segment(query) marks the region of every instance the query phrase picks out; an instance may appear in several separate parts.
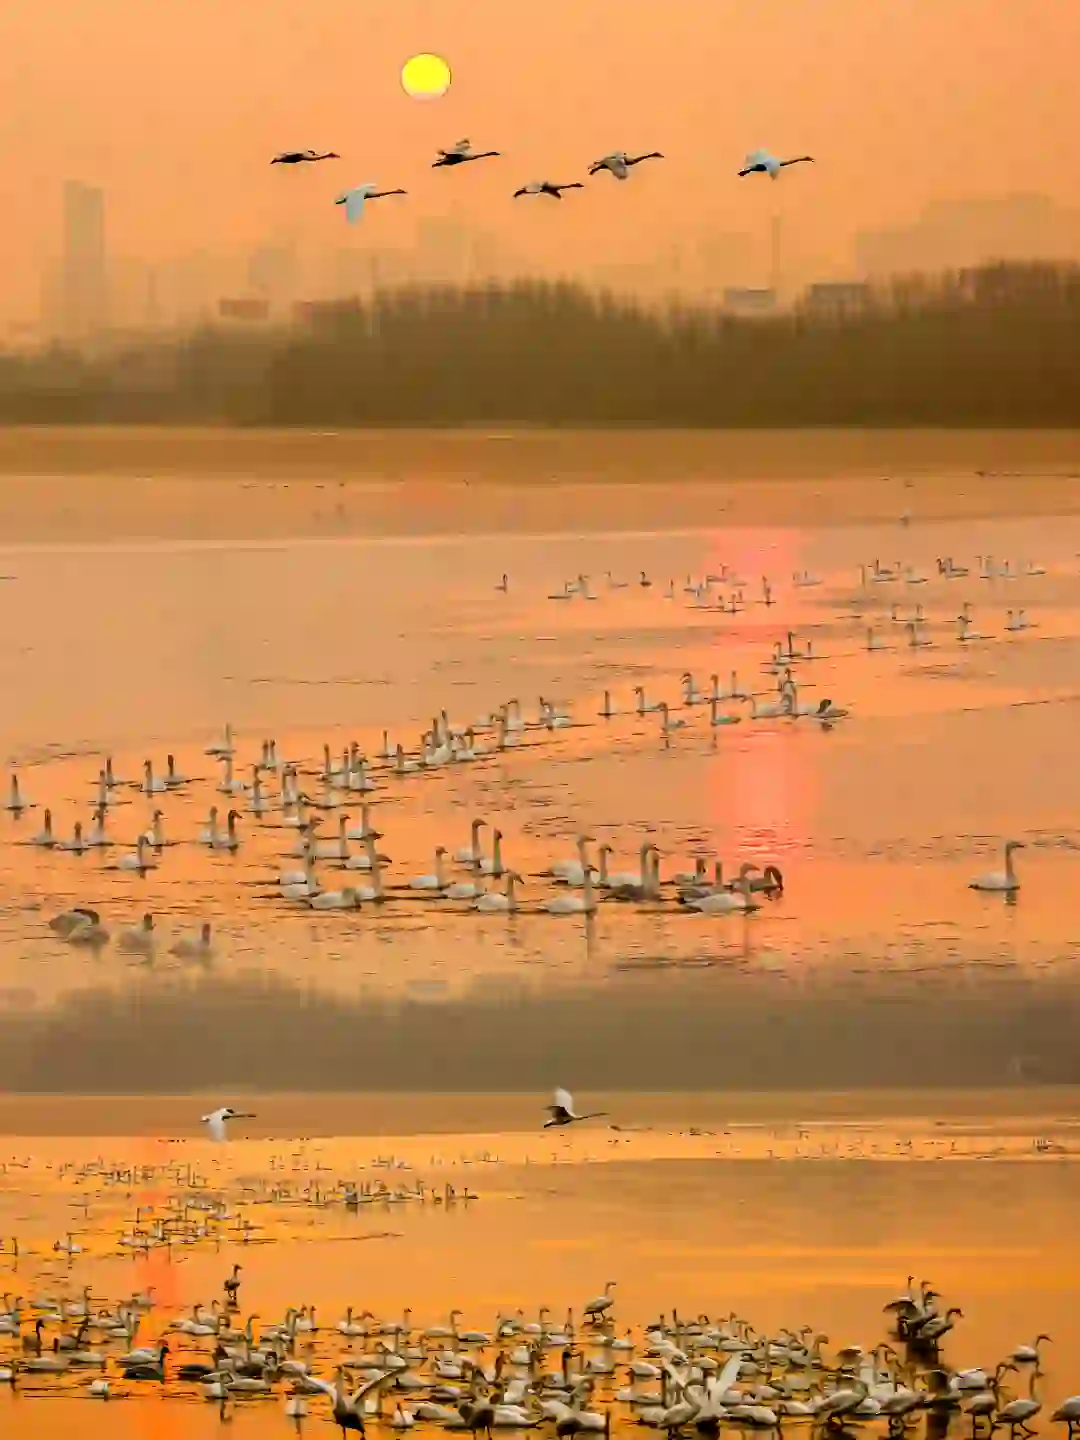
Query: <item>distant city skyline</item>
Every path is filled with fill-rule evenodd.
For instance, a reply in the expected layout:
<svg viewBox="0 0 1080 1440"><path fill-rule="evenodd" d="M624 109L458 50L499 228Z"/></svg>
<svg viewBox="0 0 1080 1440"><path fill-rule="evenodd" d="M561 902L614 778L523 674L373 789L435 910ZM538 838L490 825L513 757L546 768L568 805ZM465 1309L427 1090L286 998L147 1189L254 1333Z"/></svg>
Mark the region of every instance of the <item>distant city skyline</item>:
<svg viewBox="0 0 1080 1440"><path fill-rule="evenodd" d="M609 258L563 267L543 266L457 214L421 218L395 246L343 242L320 245L280 232L245 252L217 254L202 250L157 261L130 256L110 257L107 247L107 197L100 187L72 180L64 185L60 255L47 271L39 322L21 325L15 333L83 340L107 331L184 326L222 316L221 301L262 300L266 315L286 316L298 305L372 294L377 289L406 285L456 285L530 278L562 278L650 301L669 299L715 303L755 313L820 286L817 301L827 304L827 287L883 280L890 275L966 267L998 259L1080 258L1080 213L1039 194L960 198L932 203L906 225L855 234L850 256L834 256L829 264L804 252L799 228L774 216L765 243L751 232L730 230L673 240L651 262ZM239 305L236 315L256 312Z"/></svg>

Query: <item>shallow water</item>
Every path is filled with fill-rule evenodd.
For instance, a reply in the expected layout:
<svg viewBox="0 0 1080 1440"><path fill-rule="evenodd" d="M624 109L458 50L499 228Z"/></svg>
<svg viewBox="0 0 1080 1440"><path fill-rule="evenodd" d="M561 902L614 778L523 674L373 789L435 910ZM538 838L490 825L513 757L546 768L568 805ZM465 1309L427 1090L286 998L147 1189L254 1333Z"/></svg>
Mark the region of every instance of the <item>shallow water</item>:
<svg viewBox="0 0 1080 1440"><path fill-rule="evenodd" d="M588 525L582 533L394 536L10 546L2 552L0 679L18 701L0 713L0 738L35 809L0 819L1 1077L20 1088L187 1087L182 1036L204 1035L204 1079L313 1088L379 1084L385 1051L407 1053L410 1083L499 1088L508 1063L531 1085L571 1068L581 1084L642 1084L641 1043L649 1047L667 1085L751 1084L972 1083L1077 1078L1071 1031L1077 956L1071 886L1080 838L1080 771L1070 760L1080 692L1080 519L1009 519L815 528L685 528L689 503L671 486L668 525L629 534ZM319 795L323 745L336 757L353 740L371 759L373 815L390 859L390 901L376 912L319 915L278 901L274 881L297 837L275 820L242 816L236 856L193 845L216 794L217 764L201 754L229 718L238 732L237 774L247 779L264 735L301 766L304 789ZM604 904L590 923L535 913L553 892L539 874L585 830L613 847L613 869L632 869L645 839L662 847L665 874L691 868L696 854L780 865L786 890L748 919L688 915L682 907ZM94 779L107 751L122 778L136 783L146 756L161 774L166 750L195 782L160 799L169 846L144 880L116 871L117 849L76 855L29 846L48 804L60 835L90 821ZM502 755L399 778L377 760L385 732L409 748L440 708L465 725L515 695L535 721L538 694L556 698L576 720L568 730L530 729ZM434 845L462 846L474 814L503 830L503 857L524 876L519 917L476 916L465 902L433 902L401 888L409 876L431 871ZM746 704L727 706L742 721L712 732L705 705L678 709L684 670L705 690L714 671L767 699L778 682L761 664L789 630L816 658L793 666L805 702L829 696L852 712L837 727L751 719ZM154 913L162 939L153 958L107 948L97 957L56 941L43 920L70 903L93 903L114 927ZM1020 902L971 893L966 881L996 864L1007 836L1024 840ZM748 582L737 614L695 604L683 582L726 567ZM126 849L159 803L130 786L115 792L107 828ZM214 924L218 957L211 968L170 957L168 945L206 919ZM928 583L863 583L859 569L878 556L913 567ZM665 744L656 714L634 715L634 685L689 722ZM355 1056L330 1033L348 1022L379 1027L380 1043ZM961 645L953 618L966 600L987 640ZM921 604L930 647L912 649L899 622ZM549 600L582 570L596 600ZM1008 560L1017 578L980 579L978 555ZM933 571L941 554L971 567L969 577L943 581ZM1024 608L1033 629L1005 633L1006 611ZM340 812L359 819L354 794L323 822L332 837ZM434 1055L441 1030L471 1039ZM771 576L776 604L761 605L760 575ZM709 1035L724 1043L726 1065L709 1056ZM602 505L618 511L620 490L607 485ZM599 716L608 689L620 714ZM867 652L868 626L888 648ZM327 865L328 888L350 878ZM821 583L795 587L797 570Z"/></svg>
<svg viewBox="0 0 1080 1440"><path fill-rule="evenodd" d="M203 1100L13 1101L0 1108L0 1232L18 1235L20 1255L0 1254L0 1283L15 1294L79 1296L88 1284L98 1305L153 1287L156 1304L138 1338L150 1344L173 1318L216 1295L235 1262L242 1265L241 1311L269 1324L290 1305L315 1304L321 1330L295 1350L321 1376L358 1345L333 1331L347 1305L393 1321L409 1305L416 1328L439 1324L458 1305L464 1326L490 1330L497 1314L575 1311L610 1278L618 1281L615 1330L643 1325L660 1312L739 1314L767 1332L807 1323L830 1336L828 1351L885 1337L882 1305L902 1288L906 1271L927 1276L963 1313L945 1348L950 1365L989 1365L1042 1330L1050 1334L1039 1389L1048 1406L1074 1390L1080 1255L1073 1227L1080 1148L1074 1092L1030 1090L1005 1093L918 1095L599 1096L618 1131L601 1121L565 1134L532 1130L534 1096L250 1096L256 1115L225 1148L189 1137ZM62 1406L84 1400L92 1372L23 1378L14 1397L0 1393L0 1424L17 1423L19 1436L53 1436L77 1414L81 1434L178 1436L216 1432L219 1414L189 1387L114 1383L108 1405ZM224 1196L231 1215L205 1241L132 1255L119 1239L152 1225L181 1196ZM449 1183L456 1199L342 1205L337 1185L345 1179L410 1190L422 1179L440 1196ZM252 1436L280 1433L284 1388L273 1398L237 1402L234 1421ZM172 1336L173 1364L207 1343ZM69 1232L81 1251L69 1260L51 1248ZM309 1421L321 1430L328 1406L315 1397ZM95 1114L108 1122L108 1136L93 1134ZM0 1338L0 1365L14 1345Z"/></svg>
<svg viewBox="0 0 1080 1440"><path fill-rule="evenodd" d="M876 481L872 440L834 481L835 441L802 439L737 491L667 483L651 440L600 477L597 445L560 438L559 469L604 481L543 494L535 482L552 451L537 439L526 486L463 487L406 467L335 496L288 481L268 490L249 479L124 483L87 474L56 487L0 482L8 543L0 556L0 742L35 809L0 816L0 1189L0 1233L20 1240L0 1251L0 1291L120 1298L153 1284L159 1303L141 1338L155 1339L173 1313L217 1296L234 1262L244 1265L242 1312L279 1319L289 1304L316 1304L325 1330L350 1305L429 1325L460 1304L466 1324L490 1328L498 1311L574 1308L616 1277L620 1328L666 1313L739 1312L760 1329L812 1324L839 1345L883 1338L882 1306L915 1270L965 1310L946 1346L949 1363L984 1365L1047 1330L1043 1409L1075 1389L1077 1251L1077 948L1072 897L1080 834L1080 772L1071 759L1080 692L1080 521L1044 487L996 487L925 449L914 487ZM319 795L322 758L356 742L371 759L373 819L390 862L385 905L317 915L276 894L297 832L242 812L235 856L194 844L211 804L229 807L206 749L232 721L244 780L268 735ZM585 832L613 846L612 868L633 868L644 840L661 846L666 877L700 854L781 866L785 892L748 917L695 916L673 902L603 905L590 921L542 913L554 890L541 873ZM223 1420L189 1391L118 1385L110 1402L81 1405L88 1379L61 1376L0 1392L0 1431L38 1440L71 1428L94 1438L210 1436ZM664 742L656 714L632 714L634 685L678 707L682 672L775 694L763 661L789 630L817 657L793 666L802 697L851 710L837 726L749 718L711 732L705 706L673 710L690 723ZM516 695L532 720L541 694L567 707L576 722L488 757L399 778L377 759L385 732L409 748L442 707L464 725ZM522 914L506 918L408 892L406 878L432 870L435 845L464 846L473 815L502 830L505 859L523 874ZM201 1243L132 1256L119 1238L177 1200L222 1193L231 1216ZM45 922L70 903L96 904L113 932L151 911L159 938L152 956L64 945ZM104 754L124 779L106 822L118 848L77 855L30 845L48 805L60 836L89 819ZM1017 903L966 888L1010 836L1025 841ZM608 1117L565 1133L540 1130L543 1099L558 1082ZM728 567L747 581L739 613L694 605L683 580ZM966 579L864 584L859 566L898 558L928 577L940 555L972 568ZM168 842L143 880L114 867L159 804ZM337 1180L432 1186L425 1200L329 1203ZM258 1440L286 1426L282 1393L230 1409L227 1423ZM198 1116L226 1101L257 1113L223 1149L200 1138ZM146 757L161 774L167 752L193 783L159 798L135 788ZM911 650L889 612L922 604L932 647ZM168 947L209 920L215 956L182 960ZM327 1374L343 1346L323 1333L302 1353ZM986 641L960 644L953 618L966 600ZM980 579L978 555L1007 559L1020 578ZM548 600L581 571L597 599ZM1005 611L1024 608L1036 628L1007 635ZM1000 462L1023 469L1024 440L1012 436ZM70 1231L83 1250L70 1261L51 1247ZM815 489L786 480L800 452ZM760 575L772 577L776 605L760 605ZM1026 467L1053 467L1043 438ZM309 1424L322 1433L328 1407L313 1400ZM865 649L868 626L889 648Z"/></svg>

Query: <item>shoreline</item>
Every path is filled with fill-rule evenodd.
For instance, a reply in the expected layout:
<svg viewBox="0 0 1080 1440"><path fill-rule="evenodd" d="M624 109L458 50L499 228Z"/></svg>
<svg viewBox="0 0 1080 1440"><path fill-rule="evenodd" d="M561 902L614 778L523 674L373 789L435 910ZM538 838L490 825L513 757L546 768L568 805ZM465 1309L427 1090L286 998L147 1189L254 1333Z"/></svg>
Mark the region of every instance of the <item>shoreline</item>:
<svg viewBox="0 0 1080 1440"><path fill-rule="evenodd" d="M184 1138L199 1136L198 1116L225 1102L256 1108L256 1123L244 1126L246 1139L261 1140L288 1130L314 1139L345 1136L417 1138L429 1135L541 1135L545 1097L532 1092L355 1092L237 1091L160 1095L152 1092L100 1094L7 1092L0 1096L0 1136L66 1138L106 1136ZM721 1125L731 1129L828 1125L856 1127L903 1119L951 1130L992 1118L997 1122L1044 1120L1059 1124L1080 1123L1080 1085L1041 1085L1004 1088L870 1088L848 1091L613 1091L590 1094L589 1105L612 1106L641 1120L641 1127ZM609 1133L610 1121L580 1128L581 1132ZM339 1119L356 1123L356 1129L335 1122ZM638 1126L626 1126L623 1133L633 1135Z"/></svg>
<svg viewBox="0 0 1080 1440"><path fill-rule="evenodd" d="M327 432L222 429L0 427L0 530L6 545L144 540L207 541L405 536L633 532L698 528L815 528L1080 515L1080 430L1045 431L803 430L757 431L365 431Z"/></svg>

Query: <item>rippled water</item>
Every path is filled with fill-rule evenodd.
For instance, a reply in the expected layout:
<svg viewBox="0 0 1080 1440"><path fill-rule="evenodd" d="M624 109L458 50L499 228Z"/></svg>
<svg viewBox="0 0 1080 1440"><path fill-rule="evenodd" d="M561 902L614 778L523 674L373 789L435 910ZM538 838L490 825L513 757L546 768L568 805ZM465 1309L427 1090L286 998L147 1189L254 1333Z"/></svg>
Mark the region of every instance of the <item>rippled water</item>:
<svg viewBox="0 0 1080 1440"><path fill-rule="evenodd" d="M502 1088L508 1065L531 1087L569 1070L584 1085L980 1083L1075 1079L1075 852L1080 842L1080 770L1071 759L1080 693L1080 522L1074 518L811 528L686 528L693 507L675 486L653 531L603 530L621 490L590 490L586 518L567 510L566 533L455 535L447 512L441 533L240 541L27 544L2 550L0 677L7 695L0 735L35 810L0 818L0 1077L21 1088L189 1088L189 1041L198 1034L205 1080L343 1088L377 1084L400 1054L412 1084ZM213 854L192 843L216 794L217 766L201 752L232 721L244 778L268 735L316 793L324 743L336 758L352 740L374 758L387 733L410 748L440 708L466 724L515 695L533 720L542 694L571 710L573 728L527 731L522 744L496 757L398 778L373 758L373 814L390 858L391 901L374 912L317 915L277 899L274 881L296 833L246 816L238 855ZM614 867L631 868L645 839L661 846L666 874L691 868L696 853L781 866L786 891L748 919L688 915L681 907L604 904L590 923L535 913L552 892L539 874L585 830L614 847ZM29 846L48 804L60 835L89 817L104 752L132 783L149 756L160 774L167 750L195 783L160 799L169 845L145 880L116 871L117 850L78 856ZM634 686L679 706L681 673L731 675L765 699L777 683L761 662L791 629L816 657L794 667L804 700L828 696L852 712L838 727L749 719L712 733L706 706L677 711L688 725L664 743L657 716L632 714ZM434 845L463 846L475 815L502 829L504 858L526 877L519 917L476 916L465 902L428 901L395 886L432 868ZM153 912L163 940L150 960L109 947L95 957L55 940L43 922L58 909L92 903L117 927ZM1009 836L1025 841L1018 904L967 890ZM738 614L696 604L684 583L726 566L748 582ZM128 846L154 806L133 787L119 791L108 828ZM219 956L209 967L168 956L170 942L211 920ZM879 558L913 567L928 583L861 583L859 567ZM932 647L912 650L899 623L921 604ZM959 644L954 617L966 600L986 641ZM1007 559L1020 578L982 580L977 555ZM585 571L596 600L546 598ZM944 554L972 569L964 579L940 580L933 562ZM1023 608L1034 628L1006 634L1006 610ZM771 576L776 604L760 604L760 575ZM810 571L820 584L796 588L794 572ZM867 626L890 648L867 652ZM600 717L605 689L621 713Z"/></svg>
<svg viewBox="0 0 1080 1440"><path fill-rule="evenodd" d="M416 1328L442 1323L453 1306L463 1310L462 1326L491 1330L497 1314L575 1311L609 1279L617 1279L616 1329L645 1324L661 1313L741 1315L766 1333L806 1323L830 1336L828 1353L855 1342L869 1348L887 1333L882 1308L914 1270L965 1311L945 1346L950 1365L989 1365L1041 1331L1051 1334L1039 1387L1048 1407L1076 1389L1078 1251L1072 1221L1078 1196L1076 1093L1031 1090L975 1095L598 1095L589 1100L610 1110L610 1120L564 1134L531 1130L537 1103L532 1096L250 1096L255 1116L223 1150L192 1135L202 1099L7 1100L0 1107L0 1289L32 1298L93 1293L95 1308L155 1288L139 1342L152 1344L170 1321L215 1298L236 1262L243 1266L240 1309L260 1327L282 1318L288 1305L316 1305L320 1332L299 1342L295 1354L321 1376L359 1347L334 1331L347 1306L374 1311L379 1323L400 1319L407 1305ZM124 1383L110 1366L114 1396L106 1405L86 1400L92 1372L22 1378L14 1394L0 1393L0 1425L37 1440L77 1427L89 1436L199 1436L218 1432L219 1413L190 1386ZM134 1253L121 1242L183 1206L221 1196L229 1212L202 1241ZM253 1436L285 1433L284 1386L273 1397L238 1401L232 1423ZM428 1199L343 1206L339 1183L347 1180L410 1193L423 1181ZM171 1366L206 1352L208 1342L173 1335ZM312 1398L309 1424L322 1432L327 1402ZM52 1247L69 1234L80 1252L70 1259ZM0 1337L0 1364L22 1348Z"/></svg>

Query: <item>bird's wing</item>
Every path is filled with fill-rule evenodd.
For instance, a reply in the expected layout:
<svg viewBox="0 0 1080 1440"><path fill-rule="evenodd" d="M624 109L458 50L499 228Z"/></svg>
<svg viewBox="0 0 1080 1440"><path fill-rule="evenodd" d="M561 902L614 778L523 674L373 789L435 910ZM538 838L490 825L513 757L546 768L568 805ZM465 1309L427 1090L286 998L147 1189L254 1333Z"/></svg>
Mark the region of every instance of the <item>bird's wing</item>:
<svg viewBox="0 0 1080 1440"><path fill-rule="evenodd" d="M560 1088L556 1088L554 1092L553 1101L553 1106L548 1108L556 1108L571 1114L573 1113L573 1100L571 1095L567 1090Z"/></svg>
<svg viewBox="0 0 1080 1440"><path fill-rule="evenodd" d="M381 1386L394 1377L395 1371L385 1371L367 1381L350 1396L348 1402L351 1407L358 1407L364 1397Z"/></svg>
<svg viewBox="0 0 1080 1440"><path fill-rule="evenodd" d="M608 159L608 167L615 176L620 179L626 179L629 173L626 158L619 155L614 155Z"/></svg>
<svg viewBox="0 0 1080 1440"><path fill-rule="evenodd" d="M763 150L757 150L746 155L746 166L752 166L768 163L771 159L769 153Z"/></svg>
<svg viewBox="0 0 1080 1440"><path fill-rule="evenodd" d="M365 202L372 187L364 185L350 190L343 198L346 209L346 218L350 223L354 223L362 217Z"/></svg>
<svg viewBox="0 0 1080 1440"><path fill-rule="evenodd" d="M715 1389L717 1395L721 1397L736 1383L741 1365L744 1358L743 1352L734 1352L726 1362L717 1379Z"/></svg>
<svg viewBox="0 0 1080 1440"><path fill-rule="evenodd" d="M225 1121L221 1112L215 1112L203 1118L211 1138L216 1141L224 1141L226 1137Z"/></svg>

